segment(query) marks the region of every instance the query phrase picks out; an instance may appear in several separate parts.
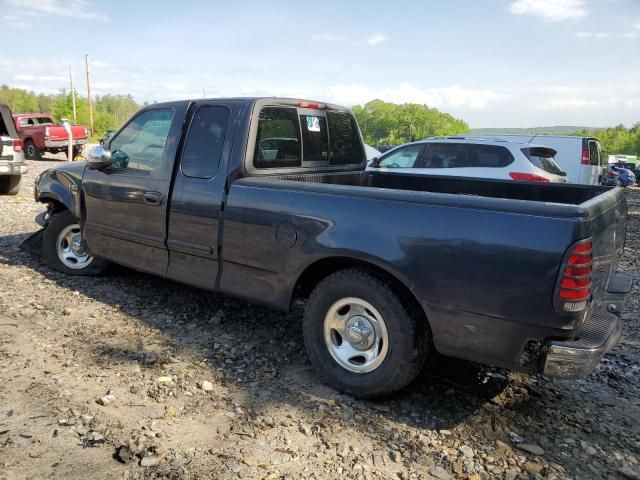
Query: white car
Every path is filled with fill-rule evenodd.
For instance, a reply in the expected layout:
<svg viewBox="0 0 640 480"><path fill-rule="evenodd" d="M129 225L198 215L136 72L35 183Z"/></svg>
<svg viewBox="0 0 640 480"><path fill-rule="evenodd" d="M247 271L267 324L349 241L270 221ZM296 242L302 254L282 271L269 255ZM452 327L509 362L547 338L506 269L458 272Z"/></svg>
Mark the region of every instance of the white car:
<svg viewBox="0 0 640 480"><path fill-rule="evenodd" d="M599 185L603 174L606 170L607 161L602 154L600 142L595 137L568 136L536 135L491 134L491 138L514 142L519 142L552 148L556 153L554 158L556 162L567 174L571 183L591 185ZM467 140L474 140L484 136L464 135Z"/></svg>
<svg viewBox="0 0 640 480"><path fill-rule="evenodd" d="M374 161L366 169L370 171L399 171L424 175L438 175L500 179L520 181L568 183L569 179L554 160L555 150L547 147L525 143L509 142L504 140L456 137L446 138L431 138L403 145L389 151Z"/></svg>

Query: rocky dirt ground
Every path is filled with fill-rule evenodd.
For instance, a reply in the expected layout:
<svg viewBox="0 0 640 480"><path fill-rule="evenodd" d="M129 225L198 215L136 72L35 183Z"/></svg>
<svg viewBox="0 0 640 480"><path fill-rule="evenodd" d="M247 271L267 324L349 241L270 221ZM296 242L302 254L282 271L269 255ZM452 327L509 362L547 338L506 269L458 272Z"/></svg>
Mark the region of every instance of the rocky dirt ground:
<svg viewBox="0 0 640 480"><path fill-rule="evenodd" d="M125 269L101 278L65 277L19 249L20 242L38 228L32 218L43 209L31 199L35 174L60 162L49 159L31 163L19 197L0 197L0 480L56 478L73 479L104 478L241 479L640 479L640 351L639 286L635 286L624 314L624 340L585 381L552 381L440 358L434 360L413 385L385 401L365 402L343 395L319 382L304 355L299 312L285 314ZM626 271L639 271L640 191L629 191L630 212L626 251L622 266Z"/></svg>

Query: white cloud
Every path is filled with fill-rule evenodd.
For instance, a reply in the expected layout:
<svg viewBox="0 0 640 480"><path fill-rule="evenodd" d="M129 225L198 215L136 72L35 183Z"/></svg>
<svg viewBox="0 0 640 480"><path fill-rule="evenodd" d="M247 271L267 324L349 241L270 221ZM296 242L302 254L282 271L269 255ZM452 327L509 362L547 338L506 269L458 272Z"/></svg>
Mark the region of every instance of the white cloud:
<svg viewBox="0 0 640 480"><path fill-rule="evenodd" d="M11 14L4 15L0 15L0 20L3 26L6 26L10 28L20 29L29 27L30 25L29 23L24 21L24 19L17 15Z"/></svg>
<svg viewBox="0 0 640 480"><path fill-rule="evenodd" d="M634 38L638 35L637 34L636 32L629 32L621 35L623 36L621 37L628 38Z"/></svg>
<svg viewBox="0 0 640 480"><path fill-rule="evenodd" d="M513 0L509 7L511 13L517 15L530 14L540 16L549 21L559 21L575 19L583 17L588 14L584 0Z"/></svg>
<svg viewBox="0 0 640 480"><path fill-rule="evenodd" d="M419 103L438 108L457 107L464 106L476 110L485 109L490 103L507 98L507 94L500 94L490 89L477 90L464 88L456 85L442 88L431 88L423 89L410 83L403 83L395 87L379 89L371 89L364 85L353 84L349 85L343 84L334 85L328 88L327 95L334 103L349 105L361 104L373 99L379 99L396 103Z"/></svg>
<svg viewBox="0 0 640 480"><path fill-rule="evenodd" d="M640 30L640 21L634 25L633 28L639 30Z"/></svg>
<svg viewBox="0 0 640 480"><path fill-rule="evenodd" d="M18 74L14 76L14 79L21 81L28 81L35 80L36 78L36 76L31 74Z"/></svg>
<svg viewBox="0 0 640 480"><path fill-rule="evenodd" d="M25 15L31 16L54 15L84 19L108 20L107 16L95 10L93 6L86 0L3 0L6 6Z"/></svg>
<svg viewBox="0 0 640 480"><path fill-rule="evenodd" d="M366 44L372 46L380 44L387 41L388 37L386 35L379 33L377 33L373 35L366 38L365 41Z"/></svg>
<svg viewBox="0 0 640 480"><path fill-rule="evenodd" d="M585 38L592 38L590 37L599 38L606 38L610 37L610 33L600 32L576 32L575 35L576 37Z"/></svg>
<svg viewBox="0 0 640 480"><path fill-rule="evenodd" d="M312 41L313 40L320 41L341 41L346 40L346 37L341 35L325 34L315 34L311 36Z"/></svg>

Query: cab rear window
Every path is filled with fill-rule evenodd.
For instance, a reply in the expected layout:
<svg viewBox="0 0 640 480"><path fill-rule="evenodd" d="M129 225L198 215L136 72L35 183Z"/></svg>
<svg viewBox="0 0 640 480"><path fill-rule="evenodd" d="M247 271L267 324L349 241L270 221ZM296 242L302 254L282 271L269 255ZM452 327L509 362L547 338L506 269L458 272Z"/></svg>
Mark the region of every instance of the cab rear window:
<svg viewBox="0 0 640 480"><path fill-rule="evenodd" d="M360 164L363 160L363 150L357 125L354 118L348 113L319 110L299 109L292 107L266 107L261 110L259 117L256 146L254 153L253 165L257 168L310 167Z"/></svg>
<svg viewBox="0 0 640 480"><path fill-rule="evenodd" d="M532 147L533 148L523 148L522 151L530 162L536 167L555 175L560 175L563 173L561 168L556 162L554 158L557 152L553 149Z"/></svg>

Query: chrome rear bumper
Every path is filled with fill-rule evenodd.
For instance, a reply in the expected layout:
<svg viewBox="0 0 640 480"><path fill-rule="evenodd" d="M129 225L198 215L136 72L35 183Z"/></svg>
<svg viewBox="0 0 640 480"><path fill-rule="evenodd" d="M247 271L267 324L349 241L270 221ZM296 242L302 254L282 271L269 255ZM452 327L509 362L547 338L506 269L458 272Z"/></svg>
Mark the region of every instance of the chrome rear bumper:
<svg viewBox="0 0 640 480"><path fill-rule="evenodd" d="M550 341L546 346L547 351L543 368L543 374L547 376L564 379L575 379L584 377L593 371L605 353L609 352L618 342L621 336L622 326L620 319L616 315L603 311L593 312L590 319L585 322L580 332L579 338L571 341Z"/></svg>

